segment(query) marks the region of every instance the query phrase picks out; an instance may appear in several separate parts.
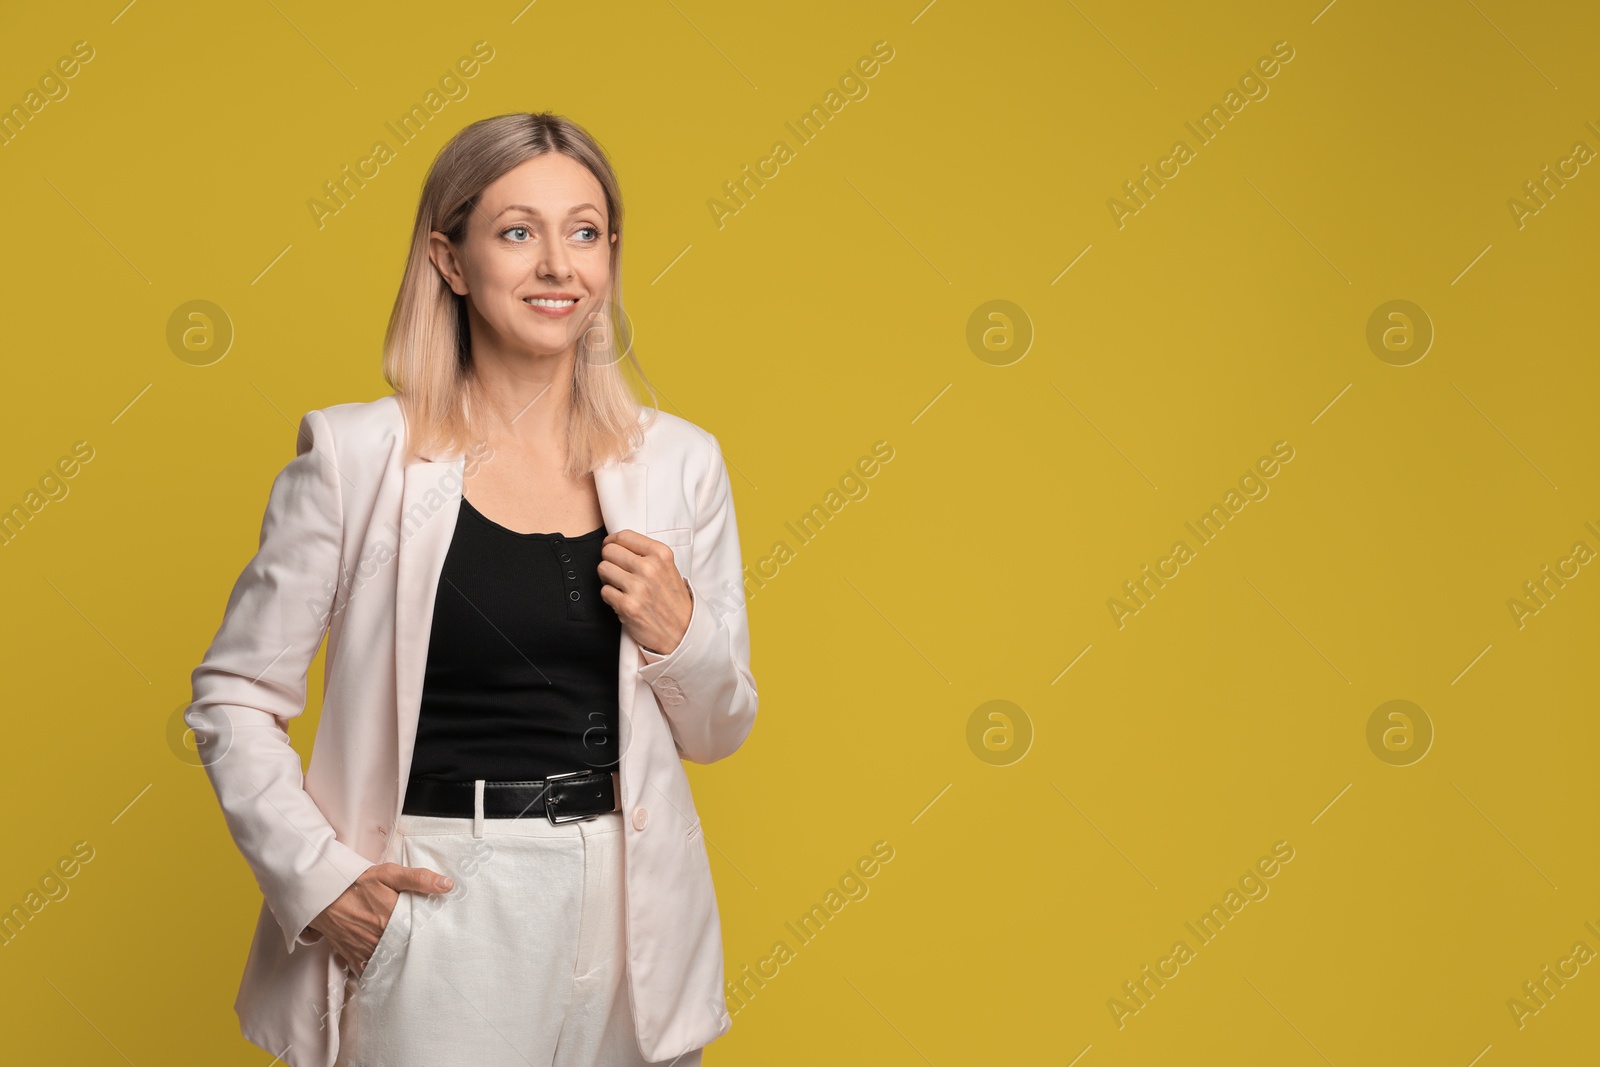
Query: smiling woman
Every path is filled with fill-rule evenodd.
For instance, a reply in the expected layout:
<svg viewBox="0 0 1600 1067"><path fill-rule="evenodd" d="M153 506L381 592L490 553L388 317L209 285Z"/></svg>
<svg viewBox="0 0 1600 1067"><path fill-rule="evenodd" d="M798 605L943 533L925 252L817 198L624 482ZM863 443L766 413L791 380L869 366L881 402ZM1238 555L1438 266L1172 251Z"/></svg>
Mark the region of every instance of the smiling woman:
<svg viewBox="0 0 1600 1067"><path fill-rule="evenodd" d="M220 631L194 675L195 699L186 712L209 777L265 898L236 1005L244 1036L296 1067L421 1067L446 1063L697 1067L702 1047L727 1032L720 925L706 844L683 762L712 763L736 752L752 729L757 705L731 483L715 436L639 400L625 369L644 382L621 309L622 200L617 178L599 145L576 124L554 115L517 113L474 122L444 146L426 178L385 342L384 371L395 395L311 411L301 422L296 456L273 484L258 551L233 589ZM314 751L303 774L285 724L303 711L306 672L326 633L326 688Z"/></svg>
<svg viewBox="0 0 1600 1067"><path fill-rule="evenodd" d="M573 420L564 472L573 475L622 450L632 440L639 405L616 366L624 358L648 389L650 384L634 354L622 305L621 244L624 217L620 185L598 146L577 128L557 120L539 130L542 150L530 155L525 133L493 119L469 127L441 151L434 170L459 172L464 185L482 190L471 198L430 182L419 205L410 257L385 342L384 372L414 425L411 454L419 456L433 446L457 446L480 437L475 426L488 394L507 382L508 359L524 345L546 352L573 350L571 393L587 418ZM455 337L455 360L437 358L437 339ZM542 300L568 301L568 310L528 303Z"/></svg>

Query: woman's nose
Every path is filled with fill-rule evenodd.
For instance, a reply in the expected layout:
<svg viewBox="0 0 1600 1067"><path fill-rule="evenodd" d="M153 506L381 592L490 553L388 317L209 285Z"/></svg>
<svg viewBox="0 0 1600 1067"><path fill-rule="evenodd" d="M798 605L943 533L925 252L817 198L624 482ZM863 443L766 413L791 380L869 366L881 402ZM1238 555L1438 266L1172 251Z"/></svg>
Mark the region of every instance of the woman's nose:
<svg viewBox="0 0 1600 1067"><path fill-rule="evenodd" d="M542 275L560 278L570 277L571 273L570 262L565 249L558 243L552 243L546 245L542 252L537 266Z"/></svg>

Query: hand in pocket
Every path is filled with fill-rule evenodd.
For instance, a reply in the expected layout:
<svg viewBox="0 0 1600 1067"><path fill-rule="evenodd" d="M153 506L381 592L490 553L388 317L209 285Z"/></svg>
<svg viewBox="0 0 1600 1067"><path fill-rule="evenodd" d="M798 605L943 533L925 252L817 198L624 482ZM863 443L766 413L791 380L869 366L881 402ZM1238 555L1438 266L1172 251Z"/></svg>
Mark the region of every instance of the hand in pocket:
<svg viewBox="0 0 1600 1067"><path fill-rule="evenodd" d="M371 866L308 925L323 934L349 969L359 976L364 972L397 908L401 892L444 893L453 888L453 880L428 868L408 867L390 862Z"/></svg>

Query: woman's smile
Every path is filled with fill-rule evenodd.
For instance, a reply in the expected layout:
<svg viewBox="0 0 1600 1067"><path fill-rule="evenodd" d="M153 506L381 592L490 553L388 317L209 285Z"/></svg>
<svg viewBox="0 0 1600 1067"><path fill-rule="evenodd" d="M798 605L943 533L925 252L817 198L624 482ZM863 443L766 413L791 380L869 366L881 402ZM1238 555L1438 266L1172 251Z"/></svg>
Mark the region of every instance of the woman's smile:
<svg viewBox="0 0 1600 1067"><path fill-rule="evenodd" d="M564 318L571 314L578 303L577 297L539 298L524 297L522 301L539 314L554 318Z"/></svg>

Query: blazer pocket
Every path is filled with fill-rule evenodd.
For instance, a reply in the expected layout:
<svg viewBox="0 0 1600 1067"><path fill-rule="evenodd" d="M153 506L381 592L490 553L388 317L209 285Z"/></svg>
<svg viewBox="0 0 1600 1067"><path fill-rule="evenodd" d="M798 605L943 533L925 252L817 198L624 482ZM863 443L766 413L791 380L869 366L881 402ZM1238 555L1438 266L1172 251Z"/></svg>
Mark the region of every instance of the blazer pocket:
<svg viewBox="0 0 1600 1067"><path fill-rule="evenodd" d="M653 531L646 531L646 536L670 545L688 545L692 542L693 529L689 527L676 527Z"/></svg>
<svg viewBox="0 0 1600 1067"><path fill-rule="evenodd" d="M690 575L690 555L693 532L692 527L676 527L653 531L646 531L646 536L666 544L671 548L676 566L680 574L687 579Z"/></svg>

